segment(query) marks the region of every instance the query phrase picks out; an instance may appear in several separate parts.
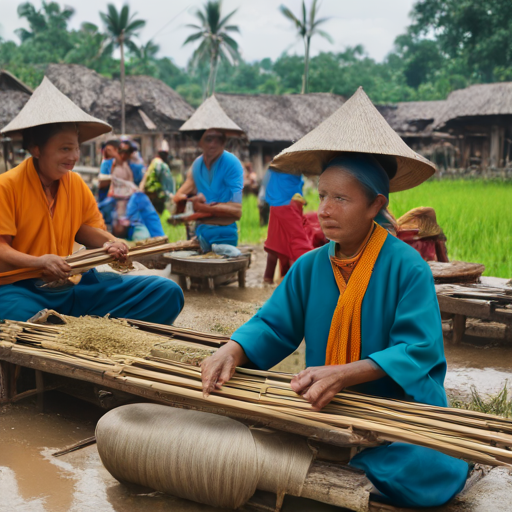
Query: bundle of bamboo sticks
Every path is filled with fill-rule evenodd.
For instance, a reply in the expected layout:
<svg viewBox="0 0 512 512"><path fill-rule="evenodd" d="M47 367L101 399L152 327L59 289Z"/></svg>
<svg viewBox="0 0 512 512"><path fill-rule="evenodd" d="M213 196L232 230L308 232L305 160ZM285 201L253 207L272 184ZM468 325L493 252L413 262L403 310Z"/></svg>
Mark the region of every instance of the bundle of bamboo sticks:
<svg viewBox="0 0 512 512"><path fill-rule="evenodd" d="M34 368L38 357L46 361L42 366L46 372L51 365L47 361L58 362L61 374L66 366L73 367L73 377L88 380L90 372L100 372L103 384L183 407L188 406L240 418L252 419L256 417L265 418L265 424L275 428L310 436L312 432L325 434L324 439L333 439L335 443L342 445L356 444L367 445L398 441L430 447L455 457L494 466L512 466L512 420L472 411L439 407L365 395L348 391L339 392L331 403L320 412L314 411L306 401L292 391L290 384L292 375L238 368L232 379L208 398L203 398L200 369L192 365L151 357L144 359L119 355L108 358L81 351L69 355L59 350L61 327L7 321L4 325L0 325L0 358L23 364L19 359L23 353ZM200 337L201 333L145 323L147 328L160 329L159 333L178 340L182 334L189 340ZM212 344L223 342L205 334L204 339L213 338ZM81 377L78 367L88 371Z"/></svg>
<svg viewBox="0 0 512 512"><path fill-rule="evenodd" d="M199 245L196 240L184 241L173 243L168 243L167 237L159 237L136 246L129 249L127 259L134 260L138 257L158 254L181 250L199 250ZM114 262L115 260L112 256L106 253L104 248L86 250L78 251L65 259L72 269L69 275L74 275L83 273L97 266ZM38 269L21 269L13 271L7 272L0 278L0 285L9 284L18 280L39 278L43 277L42 270Z"/></svg>

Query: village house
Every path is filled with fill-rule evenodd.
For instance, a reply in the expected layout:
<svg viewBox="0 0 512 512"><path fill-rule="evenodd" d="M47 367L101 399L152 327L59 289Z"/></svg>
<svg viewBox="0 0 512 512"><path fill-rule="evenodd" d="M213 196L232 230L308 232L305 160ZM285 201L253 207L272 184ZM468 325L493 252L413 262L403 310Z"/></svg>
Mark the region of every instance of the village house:
<svg viewBox="0 0 512 512"><path fill-rule="evenodd" d="M410 147L432 160L440 168L482 169L507 167L512 157L512 82L480 84L452 92L446 100L434 101L402 102L377 107L386 120ZM317 126L338 109L346 100L341 96L329 93L291 94L279 95L214 93L220 107L231 120L243 129L245 138L229 140L228 149L234 152L244 161L250 161L254 170L260 175L270 159ZM195 111L179 94L158 79L146 76L127 76L126 81L126 135L138 142L144 160L147 164L156 152L163 138L168 140L173 153L188 166L200 152L195 141L188 135L179 132L179 128ZM82 149L81 167L97 167L100 162L100 144L111 136L119 136L121 128L121 94L119 81L106 78L83 66L70 64L50 64L45 75L66 95L88 113L106 121L114 127L114 133L87 144ZM4 126L20 111L32 92L30 88L7 71L0 71L0 126ZM19 142L4 139L0 148L0 172L15 163L16 150L21 148Z"/></svg>
<svg viewBox="0 0 512 512"><path fill-rule="evenodd" d="M446 104L445 100L433 101L402 102L386 105L377 105L378 109L390 125L410 147L435 163L439 168L444 169L458 165L459 153L458 147L455 142L456 137L446 132L434 129L436 121L444 111Z"/></svg>
<svg viewBox="0 0 512 512"><path fill-rule="evenodd" d="M19 112L28 100L33 91L32 89L22 82L9 72L4 70L0 70L0 127L7 125ZM20 142L13 141L9 138L5 138L1 140L0 149L0 174L13 166L16 161L16 153L21 147Z"/></svg>
<svg viewBox="0 0 512 512"><path fill-rule="evenodd" d="M194 110L178 93L158 79L147 76L127 76L125 84L126 98L126 134L139 144L143 159L147 163L153 158L159 147L163 138L167 139L173 153L179 153L186 140L178 131L183 122L190 117ZM56 87L87 113L109 123L114 131L88 144L86 148L82 148L82 165L97 167L100 162L100 146L102 141L121 135L121 90L120 81L109 79L81 65L69 64L50 64L46 71L46 75Z"/></svg>
<svg viewBox="0 0 512 512"><path fill-rule="evenodd" d="M453 136L458 148L460 155L458 167L465 168L473 166L483 169L508 167L512 156L511 152L512 138L512 82L473 85L467 88L452 92L444 103L443 109L434 121L433 129L448 133Z"/></svg>

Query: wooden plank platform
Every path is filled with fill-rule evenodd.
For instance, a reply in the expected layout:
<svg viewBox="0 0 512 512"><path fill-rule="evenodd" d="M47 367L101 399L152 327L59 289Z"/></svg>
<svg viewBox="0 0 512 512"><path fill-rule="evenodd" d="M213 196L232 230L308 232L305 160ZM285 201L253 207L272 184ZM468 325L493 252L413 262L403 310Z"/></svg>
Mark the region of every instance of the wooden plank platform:
<svg viewBox="0 0 512 512"><path fill-rule="evenodd" d="M451 318L453 327L452 340L454 344L460 343L466 331L467 322L468 318L484 320L493 324L505 324L505 334L497 339L509 340L512 327L512 287L508 285L507 279L481 277L482 282L478 284L436 284L436 291L440 309L444 320ZM481 328L472 334L485 335L485 330ZM489 338L496 329L489 329Z"/></svg>

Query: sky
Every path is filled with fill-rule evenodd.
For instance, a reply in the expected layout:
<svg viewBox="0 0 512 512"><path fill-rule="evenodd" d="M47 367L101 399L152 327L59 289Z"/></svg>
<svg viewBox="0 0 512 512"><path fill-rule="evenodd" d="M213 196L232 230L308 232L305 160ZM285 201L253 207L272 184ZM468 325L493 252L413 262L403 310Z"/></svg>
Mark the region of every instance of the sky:
<svg viewBox="0 0 512 512"><path fill-rule="evenodd" d="M314 55L321 51L342 51L345 47L363 44L370 57L380 62L392 49L395 37L404 32L409 22L409 15L415 0L321 0L318 16L332 18L321 27L335 39L333 44L319 36L313 37L311 54ZM303 44L296 38L293 24L278 11L279 5L284 4L298 16L301 9L302 0L223 0L223 9L226 13L238 9L231 21L240 27L241 34L236 37L245 60L252 61L270 57L273 61L284 52L303 54ZM184 67L195 48L194 44L183 47L183 42L192 30L184 25L195 22L194 12L204 4L206 0L129 0L131 11L137 12L139 18L147 20L146 27L140 32L140 43L153 39L160 47L159 57L171 57L177 65ZM59 3L71 6L76 10L70 24L71 28L78 28L82 22L87 21L101 26L99 11L106 11L107 0L69 0ZM26 25L17 17L17 6L23 1L17 0L0 0L0 36L4 39L19 41L13 30ZM119 8L125 2L121 0L110 0ZM40 6L40 0L32 0L36 7ZM308 7L312 0L305 0Z"/></svg>

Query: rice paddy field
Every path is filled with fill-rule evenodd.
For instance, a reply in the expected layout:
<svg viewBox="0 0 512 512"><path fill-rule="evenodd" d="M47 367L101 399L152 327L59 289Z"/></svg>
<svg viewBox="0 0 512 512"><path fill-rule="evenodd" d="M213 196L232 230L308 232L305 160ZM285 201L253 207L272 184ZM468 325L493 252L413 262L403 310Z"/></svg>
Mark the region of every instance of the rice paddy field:
<svg viewBox="0 0 512 512"><path fill-rule="evenodd" d="M447 236L447 245L450 259L484 264L486 268L485 275L508 278L512 278L512 181L488 180L431 180L412 190L390 194L390 209L397 218L413 208L421 206L430 206L436 210L437 220ZM263 242L266 236L266 227L259 227L259 215L256 196L244 196L243 205L243 215L239 227L241 244L257 244ZM184 226L174 227L164 221L169 215L165 211L162 218L166 233L172 241L185 238ZM317 210L319 197L313 188L306 190L305 195L308 202L307 211Z"/></svg>

